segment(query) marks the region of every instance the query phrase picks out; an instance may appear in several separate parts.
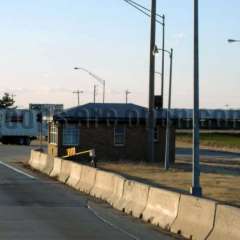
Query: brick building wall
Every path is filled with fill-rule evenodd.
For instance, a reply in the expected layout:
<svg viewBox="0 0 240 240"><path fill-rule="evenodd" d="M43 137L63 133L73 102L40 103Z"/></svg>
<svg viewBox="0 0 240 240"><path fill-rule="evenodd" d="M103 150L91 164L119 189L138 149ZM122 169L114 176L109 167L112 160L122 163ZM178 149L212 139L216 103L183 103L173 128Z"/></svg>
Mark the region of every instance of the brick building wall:
<svg viewBox="0 0 240 240"><path fill-rule="evenodd" d="M98 126L92 125L88 126L84 125L79 126L79 132L80 130L79 139L79 146L77 147L77 151L82 151L94 148L96 151L96 155L98 160L124 160L143 161L147 161L147 130L144 125L140 125L126 126L126 135L125 142L124 146L114 146L114 125L98 124ZM62 146L62 125L58 125L58 145L49 144L48 149L48 153L53 156L62 156L66 155L66 149L72 146ZM157 162L164 162L165 142L165 129L158 126L159 136L159 141L155 143L155 158ZM170 157L172 163L175 159L175 131L176 130L172 129L171 134ZM123 126L122 124L117 126Z"/></svg>

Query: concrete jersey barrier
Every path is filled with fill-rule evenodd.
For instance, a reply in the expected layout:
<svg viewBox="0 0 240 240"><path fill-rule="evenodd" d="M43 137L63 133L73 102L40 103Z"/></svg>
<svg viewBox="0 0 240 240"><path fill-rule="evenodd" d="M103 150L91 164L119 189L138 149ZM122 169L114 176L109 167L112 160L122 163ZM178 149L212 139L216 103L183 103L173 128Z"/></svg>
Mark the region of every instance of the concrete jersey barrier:
<svg viewBox="0 0 240 240"><path fill-rule="evenodd" d="M117 203L115 204L116 208L129 214L132 214L133 216L138 218L141 217L144 210L146 206L148 197L149 187L148 185L136 182L136 181L127 180L124 184L124 187L122 199Z"/></svg>
<svg viewBox="0 0 240 240"><path fill-rule="evenodd" d="M176 218L177 217L180 198L180 194L153 187L150 187L148 199L146 207L143 213L143 218L144 220L153 224L161 227L161 228L169 230L172 224Z"/></svg>
<svg viewBox="0 0 240 240"><path fill-rule="evenodd" d="M37 169L43 173L47 173L48 169L49 170L51 163L50 164L50 159L48 155L44 153L40 153L39 162L39 169Z"/></svg>
<svg viewBox="0 0 240 240"><path fill-rule="evenodd" d="M124 184L126 180L126 179L118 175L114 175L114 186L112 195L107 199L108 203L112 205L114 207L116 207L119 202L122 198L123 196Z"/></svg>
<svg viewBox="0 0 240 240"><path fill-rule="evenodd" d="M60 174L61 171L62 159L55 157L53 161L54 165L53 163L53 169L50 173L50 176L56 178L58 178Z"/></svg>
<svg viewBox="0 0 240 240"><path fill-rule="evenodd" d="M94 186L92 189L90 193L91 195L104 200L108 201L113 194L113 193L115 186L115 180L117 176L116 174L100 170L97 170L96 174L96 178Z"/></svg>
<svg viewBox="0 0 240 240"><path fill-rule="evenodd" d="M216 208L216 202L208 200L194 197L185 195L181 195L180 199L178 215L176 219L171 227L171 231L175 233L180 234L187 238L199 240L205 240L213 228L215 212Z"/></svg>
<svg viewBox="0 0 240 240"><path fill-rule="evenodd" d="M240 238L240 209L238 208L233 207L224 205L218 205L217 208L215 220L214 228L208 239L209 240L228 240L226 239L233 240L239 240Z"/></svg>
<svg viewBox="0 0 240 240"><path fill-rule="evenodd" d="M61 166L61 170L59 175L58 178L59 181L65 183L68 179L70 175L71 170L71 166L72 162L71 161L63 160L62 161Z"/></svg>
<svg viewBox="0 0 240 240"><path fill-rule="evenodd" d="M71 168L70 175L66 183L68 185L76 189L77 189L77 185L80 180L81 175L82 165L72 162L71 164Z"/></svg>
<svg viewBox="0 0 240 240"><path fill-rule="evenodd" d="M29 164L32 168L34 165L34 161L38 160L40 156L40 152L35 150L31 150L30 158L28 162L28 166Z"/></svg>
<svg viewBox="0 0 240 240"><path fill-rule="evenodd" d="M32 160L31 161L31 166L32 168L41 172L43 172L43 170L45 167L46 165L47 167L47 161L48 155L40 152L39 153L35 153Z"/></svg>
<svg viewBox="0 0 240 240"><path fill-rule="evenodd" d="M46 160L45 165L42 170L42 172L48 175L52 172L54 165L54 160L51 156L47 155L47 159Z"/></svg>
<svg viewBox="0 0 240 240"><path fill-rule="evenodd" d="M95 183L96 173L97 170L94 168L86 166L82 166L82 168L80 180L78 184L77 185L77 189L79 189L79 190L89 194L91 191Z"/></svg>

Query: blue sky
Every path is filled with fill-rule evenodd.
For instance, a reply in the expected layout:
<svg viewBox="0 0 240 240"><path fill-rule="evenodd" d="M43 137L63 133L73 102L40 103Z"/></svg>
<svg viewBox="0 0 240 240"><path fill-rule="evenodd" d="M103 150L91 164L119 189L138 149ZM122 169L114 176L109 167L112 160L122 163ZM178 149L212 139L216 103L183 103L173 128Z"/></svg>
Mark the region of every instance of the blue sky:
<svg viewBox="0 0 240 240"><path fill-rule="evenodd" d="M106 80L107 86L107 102L124 102L124 90L129 89L132 93L129 98L131 102L147 106L148 94L148 77L150 22L148 18L129 6L122 0L40 0L9 0L0 2L0 19L1 39L0 50L1 54L0 63L0 92L8 91L17 94L16 98L18 106L27 106L29 102L40 102L63 103L68 107L76 104L76 97L71 92L76 89L85 91L81 98L83 104L92 100L94 79L82 72L72 70L75 65L87 68ZM240 71L239 65L240 55L240 44L228 44L226 40L231 37L240 39L239 20L239 14L240 4L239 0L199 0L200 8L200 102L201 108L222 108L227 104L233 107L239 107ZM158 13L167 15L167 48L174 48L173 107L192 107L192 97L193 75L192 68L193 51L192 0L158 0ZM161 28L159 24L157 31L157 44L161 47ZM160 93L160 77L156 76L156 93ZM150 8L150 0L135 0L146 6ZM161 59L159 55L156 64L157 71L161 71ZM101 99L101 88L99 84L98 91L98 101ZM166 87L168 83L168 74L166 74ZM166 65L166 72L168 73L168 65ZM167 100L167 87L165 91Z"/></svg>

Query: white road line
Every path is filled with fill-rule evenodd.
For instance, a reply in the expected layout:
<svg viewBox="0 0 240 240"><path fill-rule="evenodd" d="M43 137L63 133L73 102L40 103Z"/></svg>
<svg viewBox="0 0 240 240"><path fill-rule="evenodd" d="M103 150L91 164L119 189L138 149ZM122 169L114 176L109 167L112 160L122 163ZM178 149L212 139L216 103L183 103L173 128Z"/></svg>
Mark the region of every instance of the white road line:
<svg viewBox="0 0 240 240"><path fill-rule="evenodd" d="M90 205L89 207L89 203L87 206L90 211L100 220L111 227L126 235L130 238L136 240L140 240L140 239L132 234L117 226L107 220L99 215L93 208L92 209Z"/></svg>
<svg viewBox="0 0 240 240"><path fill-rule="evenodd" d="M20 170L16 168L5 163L1 161L0 160L0 165L2 165L12 170L25 176L32 179L36 179L37 178Z"/></svg>

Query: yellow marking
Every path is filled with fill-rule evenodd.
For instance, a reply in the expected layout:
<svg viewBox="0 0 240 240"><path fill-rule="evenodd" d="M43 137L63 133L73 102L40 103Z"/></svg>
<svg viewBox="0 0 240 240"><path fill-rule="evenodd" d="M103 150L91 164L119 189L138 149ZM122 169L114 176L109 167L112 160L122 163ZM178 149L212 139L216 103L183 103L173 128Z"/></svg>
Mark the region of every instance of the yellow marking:
<svg viewBox="0 0 240 240"><path fill-rule="evenodd" d="M65 158L73 156L77 156L87 154L89 153L90 154L94 153L93 152L93 150L81 151L83 152L76 153L76 149L75 148L69 148L68 150L67 148L67 153L68 155L61 157L64 158ZM74 152L73 150L74 149Z"/></svg>

